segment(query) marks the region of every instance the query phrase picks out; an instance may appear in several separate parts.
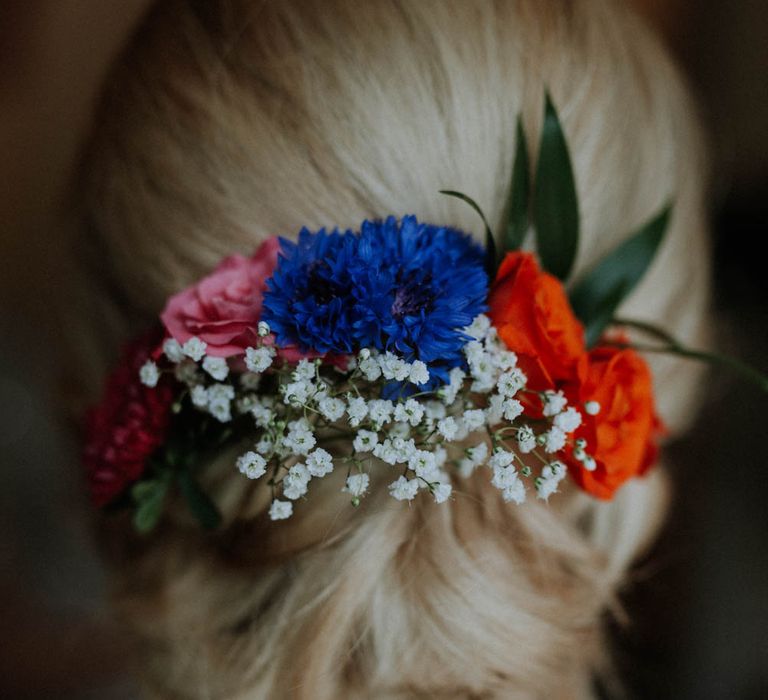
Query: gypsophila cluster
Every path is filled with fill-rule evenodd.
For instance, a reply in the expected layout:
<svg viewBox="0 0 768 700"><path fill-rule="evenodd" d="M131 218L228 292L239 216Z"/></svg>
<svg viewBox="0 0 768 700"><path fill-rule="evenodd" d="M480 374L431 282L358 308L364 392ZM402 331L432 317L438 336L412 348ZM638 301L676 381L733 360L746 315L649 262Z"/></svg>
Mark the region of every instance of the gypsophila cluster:
<svg viewBox="0 0 768 700"><path fill-rule="evenodd" d="M269 342L269 327L261 321L255 345L246 349L242 366L230 366L225 359L206 355L205 343L194 338L181 345L170 338L162 349L173 376L185 385L191 406L222 424L245 423L252 438L249 448L236 459L235 467L245 478L266 481L274 493L269 515L274 521L291 517L296 502L307 497L313 482L341 469L346 473L343 490L356 506L369 490L374 471L389 476L388 492L395 500L410 501L427 491L438 504L452 498L453 475L466 478L485 465L491 483L507 502L523 503L531 492L546 501L556 491L567 470L557 455L566 449L588 470L594 470L595 462L584 439L573 439L585 413L593 416L601 408L593 401L582 407L570 406L562 392L534 392L526 389L527 378L518 366L516 354L506 349L486 315L480 314L464 332L468 339L463 348L464 365L450 369L447 382L431 390L429 367L420 360L410 362L390 352L367 348L333 366L310 357L289 363ZM148 387L157 386L162 371L150 360L140 368L140 381ZM343 437L351 448L335 454L324 446Z"/></svg>

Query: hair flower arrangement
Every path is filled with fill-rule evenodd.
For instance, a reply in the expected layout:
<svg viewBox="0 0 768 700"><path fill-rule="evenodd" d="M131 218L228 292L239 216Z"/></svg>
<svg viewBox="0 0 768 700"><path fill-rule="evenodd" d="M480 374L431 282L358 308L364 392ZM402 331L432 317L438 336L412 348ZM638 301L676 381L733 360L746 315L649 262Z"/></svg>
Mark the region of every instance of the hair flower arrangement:
<svg viewBox="0 0 768 700"><path fill-rule="evenodd" d="M616 308L641 278L661 242L670 216L669 206L603 260L567 294L564 286L578 248L579 215L570 157L557 113L548 96L535 176L531 177L525 132L519 119L508 223L503 239L504 254L499 262L493 236L480 208L463 193L443 191L470 203L485 223L485 249L460 230L417 221L415 216L363 222L358 231L300 231L297 242L268 238L251 257L229 256L206 278L170 298L160 318L163 326L127 346L123 360L108 382L104 398L88 415L84 459L94 504L132 507L135 529L146 533L158 523L170 490L179 489L204 528L217 527L221 515L196 478L211 454L225 445L244 445L233 466L247 479L263 480L273 492L269 515L273 521L288 518L315 480L344 469L344 490L355 505L367 494L374 469L390 472L389 494L407 502L427 491L438 504L450 499L455 481L483 467L505 501L522 504L531 494L547 501L567 476L591 495L608 500L623 483L652 466L662 428L655 409L650 370L641 356L613 326L634 327L662 343L643 348L727 363L767 386L767 379L733 360L686 349L658 328L613 318ZM519 250L530 228L535 232L538 256ZM348 449L329 451L342 435L348 440Z"/></svg>

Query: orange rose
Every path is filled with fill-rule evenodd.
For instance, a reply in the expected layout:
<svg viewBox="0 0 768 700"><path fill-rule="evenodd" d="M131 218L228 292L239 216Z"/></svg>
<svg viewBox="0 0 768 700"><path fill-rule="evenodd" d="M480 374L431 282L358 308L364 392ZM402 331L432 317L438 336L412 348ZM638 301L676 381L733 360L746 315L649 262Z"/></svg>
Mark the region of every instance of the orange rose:
<svg viewBox="0 0 768 700"><path fill-rule="evenodd" d="M538 391L574 387L583 380L586 370L586 352L583 327L574 315L562 285L557 278L541 270L532 254L520 252L507 253L498 271L489 299L489 316L507 347L518 355L518 363L528 378L528 388Z"/></svg>
<svg viewBox="0 0 768 700"><path fill-rule="evenodd" d="M587 439L587 453L595 458L597 465L595 471L588 471L568 453L566 460L574 479L586 492L603 499L610 499L618 488L629 478L643 474L654 463L657 453L656 438L661 431L661 424L656 415L650 369L641 356L632 350L605 346L596 348L589 353L588 375L582 389L582 401L598 401L601 411L595 416L584 415L585 422L575 435Z"/></svg>

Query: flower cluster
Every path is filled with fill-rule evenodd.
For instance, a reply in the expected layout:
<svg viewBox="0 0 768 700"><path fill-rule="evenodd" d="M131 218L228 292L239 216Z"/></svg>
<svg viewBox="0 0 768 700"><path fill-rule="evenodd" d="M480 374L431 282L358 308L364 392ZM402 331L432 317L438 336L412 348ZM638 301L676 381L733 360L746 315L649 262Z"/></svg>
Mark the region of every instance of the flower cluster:
<svg viewBox="0 0 768 700"><path fill-rule="evenodd" d="M246 372L239 374L236 383L226 382L230 370L226 362L205 355L205 343L194 338L182 345L170 338L163 345L165 369L186 384L193 406L224 424L244 417L250 422L254 444L235 461L239 471L250 479L266 478L275 495L269 514L274 519L287 518L293 511L293 503L307 494L312 479L325 477L337 468L346 469L345 489L357 503L370 487L370 471L382 462L393 469L389 491L396 500L412 500L420 490L428 490L439 504L451 497L451 471L466 477L482 464L489 465L491 483L501 491L505 500L522 503L532 487L541 499L549 498L567 472L558 455L567 450L595 463L585 452L586 440L572 437L583 421L582 411L569 405L562 392L535 392L527 389L527 378L518 365L517 356L504 346L487 316L481 315L461 331L470 339L463 347L464 364L449 371L448 381L437 390L403 394L395 398L382 398L382 382L409 382L418 388L430 385L428 366L421 359L410 362L389 352L366 347L349 360L346 371L331 370L318 359L301 359L295 364L278 359L274 346L260 342L245 351ZM322 446L325 439L346 435L352 449L334 456ZM140 371L145 384L154 385L161 373L155 361L148 361ZM544 405L543 417L533 422L524 421L524 402ZM269 326L261 321L261 338L269 336ZM261 392L263 382L271 384L274 392Z"/></svg>
<svg viewBox="0 0 768 700"><path fill-rule="evenodd" d="M406 502L427 491L438 504L450 499L457 477L468 477L482 466L505 501L522 504L531 493L547 501L570 471L576 483L598 497L607 498L629 477L642 473L653 460L656 420L647 366L633 351L606 344L587 351L580 322L575 319L560 282L540 270L533 255L518 252L507 255L489 292L482 249L458 230L391 218L381 222L364 222L359 232L301 232L296 243L269 238L252 258L228 257L211 275L170 299L162 315L167 335L153 347L145 345L113 376L104 404L96 412L86 453L96 502L104 505L134 483L152 482L160 491L134 490L147 509L162 498L170 474L183 475L187 490L197 441L216 446L227 440L248 443L234 465L245 478L263 480L274 494L268 515L275 520L288 518L315 481L343 469L343 490L356 505L373 486L375 474L385 478L392 498Z"/></svg>
<svg viewBox="0 0 768 700"><path fill-rule="evenodd" d="M583 421L576 433L579 443L591 446L591 457L581 448L562 455L577 484L593 495L607 500L629 478L643 474L656 458L656 437L662 428L655 411L650 370L638 353L621 345L607 342L587 350L582 324L575 317L560 281L540 269L533 254L516 252L507 254L500 267L489 299L490 316L503 342L517 353L519 364L528 378L528 388L558 399L555 407L550 401L540 407L545 416L566 398L572 405L584 406ZM535 403L525 406L531 416L538 412Z"/></svg>

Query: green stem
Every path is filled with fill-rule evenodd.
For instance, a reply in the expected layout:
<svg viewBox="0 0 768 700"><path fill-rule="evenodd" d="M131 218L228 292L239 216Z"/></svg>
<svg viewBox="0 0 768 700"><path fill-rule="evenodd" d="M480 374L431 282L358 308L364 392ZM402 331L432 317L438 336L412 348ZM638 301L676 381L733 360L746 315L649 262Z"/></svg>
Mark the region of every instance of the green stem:
<svg viewBox="0 0 768 700"><path fill-rule="evenodd" d="M630 327L652 336L667 344L662 346L657 346L629 343L608 343L615 347L635 349L642 352L671 354L717 366L727 367L747 381L755 384L764 391L768 393L768 376L745 363L731 356L688 348L680 343L666 331L644 322L618 318L613 320L612 324Z"/></svg>
<svg viewBox="0 0 768 700"><path fill-rule="evenodd" d="M683 347L669 332L647 322L622 318L614 318L611 322L612 325L618 325L633 328L652 336L674 347Z"/></svg>

